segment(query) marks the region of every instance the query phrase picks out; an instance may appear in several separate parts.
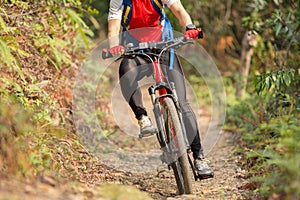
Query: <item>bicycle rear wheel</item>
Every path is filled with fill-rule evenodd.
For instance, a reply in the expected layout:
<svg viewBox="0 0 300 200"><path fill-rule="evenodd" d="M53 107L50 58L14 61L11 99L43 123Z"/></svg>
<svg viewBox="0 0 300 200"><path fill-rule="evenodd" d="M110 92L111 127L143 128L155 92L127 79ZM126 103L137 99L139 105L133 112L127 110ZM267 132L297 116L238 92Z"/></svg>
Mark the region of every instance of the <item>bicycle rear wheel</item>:
<svg viewBox="0 0 300 200"><path fill-rule="evenodd" d="M168 145L172 152L175 152L176 154L174 158L169 165L172 167L174 173L179 194L192 194L192 177L190 169L189 171L190 166L189 164L186 146L181 125L176 108L172 99L170 98L165 98L162 103L163 118L165 127L165 131L166 135L169 145Z"/></svg>

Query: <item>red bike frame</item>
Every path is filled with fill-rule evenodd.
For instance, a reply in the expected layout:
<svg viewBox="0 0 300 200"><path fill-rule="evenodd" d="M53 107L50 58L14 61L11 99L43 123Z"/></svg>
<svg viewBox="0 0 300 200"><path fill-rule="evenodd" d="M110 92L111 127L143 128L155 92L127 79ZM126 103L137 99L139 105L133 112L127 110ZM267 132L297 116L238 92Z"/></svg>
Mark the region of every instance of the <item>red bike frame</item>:
<svg viewBox="0 0 300 200"><path fill-rule="evenodd" d="M154 76L155 74L155 79L156 83L163 83L165 81L165 77L164 76L158 60L154 60L156 61L153 61L152 65ZM159 89L159 93L160 95L164 95L167 94L166 88L164 87L163 87ZM163 99L164 98L160 99L163 100Z"/></svg>
<svg viewBox="0 0 300 200"><path fill-rule="evenodd" d="M165 82L165 78L160 65L159 60L158 61L157 59L152 62L152 66L153 72L155 76L155 79L156 83L163 83ZM162 87L158 89L159 93L159 95L166 95L167 93L166 87ZM172 131L174 138L178 137L176 135L175 129L173 123L172 126ZM178 144L176 140L174 140L175 144L175 145L178 149ZM166 97L163 97L159 99L161 103L165 98ZM179 158L181 156L179 152L178 155Z"/></svg>

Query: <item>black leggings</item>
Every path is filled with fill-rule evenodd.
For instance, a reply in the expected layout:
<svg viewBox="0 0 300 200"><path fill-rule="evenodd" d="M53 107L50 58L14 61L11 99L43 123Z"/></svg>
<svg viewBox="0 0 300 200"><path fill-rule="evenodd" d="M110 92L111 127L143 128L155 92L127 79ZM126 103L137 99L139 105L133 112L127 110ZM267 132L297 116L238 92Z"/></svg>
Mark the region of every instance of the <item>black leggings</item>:
<svg viewBox="0 0 300 200"><path fill-rule="evenodd" d="M141 91L139 87L138 81L147 76L152 76L152 68L149 58L135 57L133 58L124 58L120 65L119 72L120 82L122 93L124 97L129 104L134 113L136 118L139 119L143 115L148 115L143 105ZM182 107L183 117L188 138L191 144L191 149L193 153L193 158L198 158L199 156L203 156L203 150L201 145L198 127L196 117L187 100L186 95L185 81L183 73L180 62L177 56L175 56L174 62L172 71L170 70L168 65L169 61L169 56L164 55L162 58L160 63L164 70L169 81L174 82L178 96L181 107Z"/></svg>

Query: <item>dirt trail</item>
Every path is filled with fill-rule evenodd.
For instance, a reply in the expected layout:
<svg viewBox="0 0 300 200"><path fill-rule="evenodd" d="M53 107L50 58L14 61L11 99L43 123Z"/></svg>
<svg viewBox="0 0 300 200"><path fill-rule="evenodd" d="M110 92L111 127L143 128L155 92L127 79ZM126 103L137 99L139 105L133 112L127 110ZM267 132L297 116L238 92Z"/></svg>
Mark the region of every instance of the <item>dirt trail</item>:
<svg viewBox="0 0 300 200"><path fill-rule="evenodd" d="M126 176L125 174L122 174L122 183L136 185L141 190L147 192L154 199L165 199L169 200L176 199L212 199L210 200L219 199L249 199L247 191L240 188L247 183L244 172L238 167L238 157L234 153L234 135L227 132L221 134L218 143L207 158L210 160L210 166L213 168L215 175L214 179L211 179L199 181L193 183L194 194L185 196L176 196L176 184L172 172L167 169L166 167L164 173L147 173L143 174Z"/></svg>
<svg viewBox="0 0 300 200"><path fill-rule="evenodd" d="M62 156L58 161L65 167L61 169L59 177L38 177L38 180L31 180L25 183L10 179L10 177L1 178L0 185L0 200L5 199L38 199L65 199L63 200L74 199L114 199L118 193L120 185L112 189L114 197L108 198L104 193L108 191L107 186L99 186L107 183L127 185L134 189L136 188L143 192L142 195L146 194L155 200L192 199L249 199L249 192L241 187L248 183L244 173L239 167L238 163L239 157L234 153L235 143L234 134L227 132L222 132L217 143L206 158L211 161L210 165L214 171L215 175L214 179L199 181L193 183L194 191L194 195L178 196L176 193L176 184L172 171L167 169L166 165L157 165L157 160L145 160L143 165L137 167L144 167L150 169L152 164L158 168L153 168L148 172L138 173L118 171L118 166L114 169L110 169L112 164L122 165L122 159L116 160L112 156L110 162L104 163L84 150L68 152L74 154L71 162ZM109 140L122 149L135 154L130 164L124 163L134 168L134 164L139 159L143 158L138 152L151 153L157 157L158 146L155 137L145 140L141 140L136 137L138 134L138 128L134 117L130 114L123 113L118 115L119 108L127 109L127 113L131 113L128 107L124 106L124 101L120 94L116 93L115 104L119 106L114 116L112 112L111 98L107 98L103 103L105 111L111 112L105 119L105 128L109 128L111 132L108 136ZM206 131L210 120L210 113L201 109L196 109L199 115L200 129L202 133ZM69 149L73 145L71 141L63 141L57 145L64 150ZM128 198L131 199L136 199L137 192L132 190L131 194L136 198ZM119 117L117 121L124 123L116 125L115 115ZM129 130L130 136L124 135L124 131ZM128 187L120 190L125 191L128 196ZM126 154L122 156L118 158L126 158ZM144 196L139 199L147 198ZM124 128L121 131L119 127Z"/></svg>
<svg viewBox="0 0 300 200"><path fill-rule="evenodd" d="M221 132L220 136L216 144L206 158L210 161L210 165L214 171L215 175L214 179L205 180L194 182L194 194L186 196L177 196L176 191L176 185L172 170L170 170L164 165L160 165L158 169L148 173L141 173L137 174L133 173L119 173L113 178L124 184L135 185L137 188L150 194L153 199L166 199L168 200L177 199L249 199L246 191L240 188L248 182L245 178L245 173L240 168L238 164L239 159L234 150L235 146L234 134L227 132ZM112 100L112 106L119 115L112 114L113 121L119 124L123 131L128 132L132 136L137 136L139 130L135 120L123 99L121 93L115 88ZM129 142L127 139L122 138L122 131L118 130L109 138L119 145L122 149L130 149L134 151L142 151L146 149L158 149L156 138L141 140L131 137ZM200 126L201 134L205 133L211 117L209 111L204 111L203 109L195 108L198 113L197 113ZM145 98L144 99L145 105L148 110L151 110L151 106L149 101L147 102L148 95L144 93ZM134 162L129 164L134 169ZM151 165L151 163L146 161L145 165ZM134 157L137 161L140 158ZM126 141L127 142L122 144L122 141Z"/></svg>

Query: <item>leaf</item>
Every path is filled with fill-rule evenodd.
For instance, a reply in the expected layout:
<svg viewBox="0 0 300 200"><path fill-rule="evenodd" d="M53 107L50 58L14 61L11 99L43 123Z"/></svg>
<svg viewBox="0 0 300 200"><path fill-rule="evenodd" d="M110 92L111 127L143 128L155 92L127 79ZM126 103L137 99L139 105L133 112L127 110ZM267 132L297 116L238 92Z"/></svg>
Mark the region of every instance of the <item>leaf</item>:
<svg viewBox="0 0 300 200"><path fill-rule="evenodd" d="M278 36L281 30L282 26L282 24L280 23L278 23L275 28L276 30L275 34L277 35L275 36Z"/></svg>
<svg viewBox="0 0 300 200"><path fill-rule="evenodd" d="M8 46L10 47L10 48L12 52L16 52L20 55L26 57L30 57L30 54L23 50L19 47L18 43L14 42Z"/></svg>
<svg viewBox="0 0 300 200"><path fill-rule="evenodd" d="M16 50L20 55L21 55L28 58L29 56L30 58L30 54L23 50L19 48Z"/></svg>
<svg viewBox="0 0 300 200"><path fill-rule="evenodd" d="M60 39L56 38L54 39L48 38L49 40L49 44L51 48L53 55L54 53L55 61L56 63L59 68L61 68L63 62L69 65L70 63L71 65L71 60L66 57L62 52L62 50L68 43Z"/></svg>
<svg viewBox="0 0 300 200"><path fill-rule="evenodd" d="M267 90L271 90L270 89L272 85L272 77L271 79L270 75L267 75L265 79L266 87Z"/></svg>
<svg viewBox="0 0 300 200"><path fill-rule="evenodd" d="M0 52L1 52L0 56L1 60L3 60L6 65L12 68L13 68L15 64L16 66L16 62L17 63L15 58L14 57L11 53L10 49L6 43L1 39L0 40Z"/></svg>
<svg viewBox="0 0 300 200"><path fill-rule="evenodd" d="M271 79L272 77L273 82L276 82L277 78L276 73L272 72L271 75Z"/></svg>
<svg viewBox="0 0 300 200"><path fill-rule="evenodd" d="M67 15L73 24L73 25L77 25L76 24L82 27L87 28L87 25L85 23L77 13L71 9L66 9L65 11Z"/></svg>
<svg viewBox="0 0 300 200"><path fill-rule="evenodd" d="M87 48L89 49L88 40L86 34L92 37L93 35L93 33L88 27L78 14L74 11L70 9L66 9L65 11L71 21L72 24L76 27L80 34Z"/></svg>
<svg viewBox="0 0 300 200"><path fill-rule="evenodd" d="M268 88L266 88L267 84L266 80L268 76L268 74L262 74L261 76L261 80L262 84L261 91L264 91L266 89Z"/></svg>
<svg viewBox="0 0 300 200"><path fill-rule="evenodd" d="M258 95L259 95L262 89L262 80L261 82L262 77L260 76L256 76L254 80L255 88L256 91Z"/></svg>
<svg viewBox="0 0 300 200"><path fill-rule="evenodd" d="M277 90L281 89L280 88L280 79L277 79L275 83L276 89Z"/></svg>
<svg viewBox="0 0 300 200"><path fill-rule="evenodd" d="M288 87L290 86L291 82L291 78L287 72L284 73L284 79L283 77L285 85Z"/></svg>
<svg viewBox="0 0 300 200"><path fill-rule="evenodd" d="M293 79L295 78L295 70L293 69L289 69L288 72L289 76Z"/></svg>

